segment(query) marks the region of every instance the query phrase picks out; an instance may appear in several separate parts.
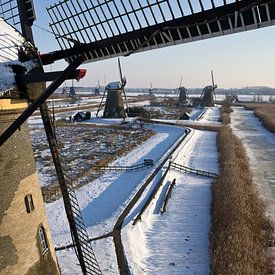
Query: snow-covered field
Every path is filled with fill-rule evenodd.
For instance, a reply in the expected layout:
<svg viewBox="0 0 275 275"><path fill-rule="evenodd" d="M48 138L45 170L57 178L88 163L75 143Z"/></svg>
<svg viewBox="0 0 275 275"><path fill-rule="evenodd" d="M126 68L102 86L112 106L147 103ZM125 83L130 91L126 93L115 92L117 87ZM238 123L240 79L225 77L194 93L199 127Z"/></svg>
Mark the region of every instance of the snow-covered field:
<svg viewBox="0 0 275 275"><path fill-rule="evenodd" d="M130 267L134 274L207 274L209 270L209 244L208 237L210 225L211 179L184 174L171 170L167 175L167 179L164 183L164 188L167 188L167 183L176 177L176 185L172 192L172 197L169 201L167 211L162 215L158 214L159 205L165 189L161 191L156 200L146 212L145 217L146 222L139 222L132 228L132 213L126 219L122 230L123 244ZM99 178L77 191L77 195L82 213L89 237L94 238L112 231L117 218L131 198L143 183L154 168L149 168L141 171L116 173L106 172ZM216 144L216 132L211 132L194 130L172 156L172 161L195 168L217 173L218 170ZM114 161L112 165L132 165L142 162L144 158L154 159L155 163L159 163L167 152L184 132L183 128L161 125L145 125L158 133L143 144L125 156ZM62 200L59 200L46 206L55 246L65 245L71 243L71 238ZM111 237L92 242L93 248L103 273L104 274L119 274L117 265L113 239ZM57 252L58 258L63 274L81 274L80 268L73 249L68 249ZM214 116L217 111L213 109L208 116Z"/></svg>
<svg viewBox="0 0 275 275"><path fill-rule="evenodd" d="M105 173L103 176L92 182L77 192L77 195L87 229L90 237L96 237L112 231L114 225L118 216L127 202L137 189L144 181L150 170L145 169L138 172L116 173ZM166 152L184 132L184 129L170 126L156 126L152 125L151 128L158 133L126 156L115 161L112 165L133 165L141 162L145 158L151 158L157 163ZM70 234L66 218L62 200L47 205L47 209L49 220L53 234L54 243L58 246L64 244L70 243ZM93 243L94 250L105 275L108 269L108 274L117 273L116 260L114 253L113 246L109 245L110 240L101 240ZM73 251L58 252L60 264L64 271L68 270L66 274L73 274L74 270L79 270L76 258L73 257ZM64 256L70 254L74 260ZM109 261L107 255L113 255Z"/></svg>

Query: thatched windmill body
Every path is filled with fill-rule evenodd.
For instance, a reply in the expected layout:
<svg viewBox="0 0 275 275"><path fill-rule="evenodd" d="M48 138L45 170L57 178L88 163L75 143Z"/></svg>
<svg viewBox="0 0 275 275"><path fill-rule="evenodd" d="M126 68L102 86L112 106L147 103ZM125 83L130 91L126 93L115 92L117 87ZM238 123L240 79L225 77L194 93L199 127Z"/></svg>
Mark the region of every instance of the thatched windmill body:
<svg viewBox="0 0 275 275"><path fill-rule="evenodd" d="M120 82L110 82L106 87L107 98L106 99L105 108L103 113L103 117L106 118L121 118L125 117L125 113L123 101L123 90L122 86Z"/></svg>
<svg viewBox="0 0 275 275"><path fill-rule="evenodd" d="M103 107L103 101L107 93L103 115L104 118L124 118L126 117L126 113L124 107L124 100L125 102L127 111L128 113L128 107L126 95L124 88L126 84L126 77L123 77L121 67L120 61L118 58L118 62L120 77L120 81L114 82L109 83L105 88L100 105L97 112L96 116L98 116L99 112ZM123 97L124 95L124 99L123 101Z"/></svg>
<svg viewBox="0 0 275 275"><path fill-rule="evenodd" d="M201 104L199 104L203 107L212 107L214 106L216 97L215 90L217 88L217 84L214 83L214 80L213 71L211 70L212 85L207 85L203 90L201 94Z"/></svg>

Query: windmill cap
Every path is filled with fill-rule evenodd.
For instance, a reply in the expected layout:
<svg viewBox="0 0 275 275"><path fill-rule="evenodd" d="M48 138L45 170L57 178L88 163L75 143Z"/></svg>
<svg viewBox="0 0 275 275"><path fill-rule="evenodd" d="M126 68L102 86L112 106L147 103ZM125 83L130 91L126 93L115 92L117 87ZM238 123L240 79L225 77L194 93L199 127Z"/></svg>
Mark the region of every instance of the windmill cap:
<svg viewBox="0 0 275 275"><path fill-rule="evenodd" d="M217 88L217 85L211 86L213 85L209 85L204 88L202 89L205 91L212 91Z"/></svg>
<svg viewBox="0 0 275 275"><path fill-rule="evenodd" d="M117 90L122 88L122 86L120 82L118 81L116 82L110 82L106 87L106 89L111 90Z"/></svg>

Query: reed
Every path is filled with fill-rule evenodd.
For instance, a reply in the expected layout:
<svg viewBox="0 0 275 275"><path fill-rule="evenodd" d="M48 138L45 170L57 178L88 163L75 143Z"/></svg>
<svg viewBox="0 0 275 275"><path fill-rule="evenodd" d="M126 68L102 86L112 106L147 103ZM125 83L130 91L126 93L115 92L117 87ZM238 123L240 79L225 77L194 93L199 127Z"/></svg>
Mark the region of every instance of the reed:
<svg viewBox="0 0 275 275"><path fill-rule="evenodd" d="M275 104L250 104L245 106L245 108L249 110L253 110L255 115L256 116L260 119L264 127L271 132L275 133Z"/></svg>
<svg viewBox="0 0 275 275"><path fill-rule="evenodd" d="M212 229L210 238L212 249L212 262L211 264L212 274L268 274L272 265L272 260L267 251L268 244L273 231L273 225L269 218L267 218L264 205L260 198L252 181L252 177L245 150L242 143L233 133L229 126L224 126L218 131L217 142L218 150L220 154L220 177L215 180L212 187Z"/></svg>

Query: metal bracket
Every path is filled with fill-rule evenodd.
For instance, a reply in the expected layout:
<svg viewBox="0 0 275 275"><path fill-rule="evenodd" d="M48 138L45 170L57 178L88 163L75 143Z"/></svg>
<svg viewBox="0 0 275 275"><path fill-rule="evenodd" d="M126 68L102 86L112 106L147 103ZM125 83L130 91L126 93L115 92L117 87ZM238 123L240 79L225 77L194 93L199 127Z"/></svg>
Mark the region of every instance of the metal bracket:
<svg viewBox="0 0 275 275"><path fill-rule="evenodd" d="M56 72L48 72L38 73L18 74L17 76L20 82L24 84L34 83L39 82L49 82L53 81L59 77L61 74L62 76L63 71L58 71ZM77 70L76 70L67 75L65 80L74 79L79 80L83 78L86 74L86 69L79 69Z"/></svg>

